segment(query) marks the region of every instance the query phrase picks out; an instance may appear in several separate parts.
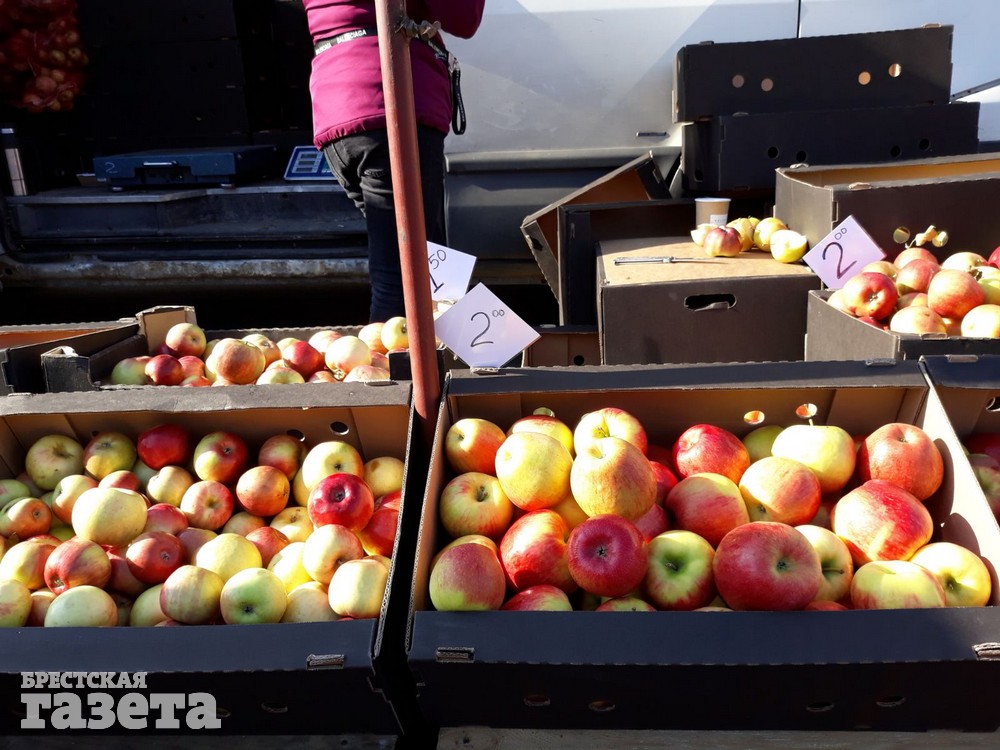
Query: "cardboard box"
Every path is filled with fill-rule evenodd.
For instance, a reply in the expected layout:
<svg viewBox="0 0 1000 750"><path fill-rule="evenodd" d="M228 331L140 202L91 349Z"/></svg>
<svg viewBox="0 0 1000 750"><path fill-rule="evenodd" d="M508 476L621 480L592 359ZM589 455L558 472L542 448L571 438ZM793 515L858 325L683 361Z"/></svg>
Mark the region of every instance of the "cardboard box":
<svg viewBox="0 0 1000 750"><path fill-rule="evenodd" d="M973 338L932 334L905 334L882 330L857 319L831 306L827 302L833 290L813 290L808 293L805 353L805 359L813 361L844 360L917 359L926 355L966 354L971 355L1000 354L1000 340L987 338Z"/></svg>
<svg viewBox="0 0 1000 750"><path fill-rule="evenodd" d="M952 68L951 58L953 27L949 25L929 25L919 28L875 32L726 43L708 42L680 47L674 61L673 122L688 122L719 115L881 107L920 104L945 104L950 101Z"/></svg>
<svg viewBox="0 0 1000 750"><path fill-rule="evenodd" d="M1000 153L983 153L881 164L862 164L790 167L777 169L775 189L775 214L796 230L806 235L811 245L819 243L843 220L852 215L891 259L903 248L892 241L895 228L906 227L914 234L932 224L949 232L950 241L944 248L932 249L942 259L958 248L989 253L997 244L1000 233L1000 218L995 211L977 209L1000 201Z"/></svg>
<svg viewBox="0 0 1000 750"><path fill-rule="evenodd" d="M833 164L864 162L889 162L916 158L975 153L979 149L979 102L956 102L951 104L901 106L897 107L721 115L683 126L682 166L684 187L689 191L705 193L745 190L775 190L775 169L798 163Z"/></svg>
<svg viewBox="0 0 1000 750"><path fill-rule="evenodd" d="M12 628L0 630L0 700L5 709L0 724L4 737L21 732L18 711L23 713L21 671L91 672L146 672L147 692L210 692L218 706L223 725L214 734L354 734L390 738L400 735L402 716L398 703L413 699L397 690L406 669L402 647L416 522L426 474L421 449L411 453L410 384L355 385L329 389L309 386L130 390L12 395L0 402L0 477L14 476L21 471L26 451L35 440L49 433L63 433L85 442L97 431L118 430L132 436L169 419L199 436L218 430L230 430L244 438L252 455L267 436L289 432L300 435L308 446L334 439L351 442L366 460L386 454L406 459L406 471L420 472L413 488L404 485L400 527L412 531L398 534L390 575L403 590L395 611L387 591L379 620L269 625L107 628Z"/></svg>
<svg viewBox="0 0 1000 750"><path fill-rule="evenodd" d="M521 360L521 367L564 367L591 366L601 364L599 335L596 326L542 326L536 329L541 337L524 350Z"/></svg>
<svg viewBox="0 0 1000 750"><path fill-rule="evenodd" d="M438 495L451 476L442 452L445 431L461 417L488 418L503 427L543 406L571 425L592 409L616 405L640 417L650 441L667 446L689 425L707 421L744 436L751 428L743 419L749 410L763 410L769 423L795 423L794 408L806 402L817 406L816 424L837 424L855 435L898 420L926 429L944 453L947 468L944 486L927 504L936 520L935 538L970 545L986 559L994 579L1000 566L1000 533L995 525L981 522L988 510L969 484L970 476L953 468L965 459L939 403L927 398L928 384L915 361L872 367L859 362L793 363L515 370L491 376L455 371L449 376L434 439L416 557L407 652L423 714L436 726L530 727L535 729L836 730L920 731L938 729L993 731L1000 723L994 697L1000 685L1000 663L987 659L1000 627L1000 588L995 587L991 607L962 609L825 612L437 612L431 608L427 588L431 557L446 540L437 515Z"/></svg>
<svg viewBox="0 0 1000 750"><path fill-rule="evenodd" d="M710 258L687 237L612 240L599 245L597 263L599 327L603 364L637 364L801 360L804 356L807 292L820 287L820 280L806 265L777 263L767 252L748 251L735 258ZM616 259L678 257L682 262L616 264Z"/></svg>

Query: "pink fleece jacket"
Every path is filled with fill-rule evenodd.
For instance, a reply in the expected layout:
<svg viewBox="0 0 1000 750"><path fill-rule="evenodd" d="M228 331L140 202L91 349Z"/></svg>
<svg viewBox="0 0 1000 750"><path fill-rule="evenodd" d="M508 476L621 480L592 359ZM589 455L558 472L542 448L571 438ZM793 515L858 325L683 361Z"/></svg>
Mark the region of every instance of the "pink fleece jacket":
<svg viewBox="0 0 1000 750"><path fill-rule="evenodd" d="M329 142L343 136L385 127L386 121L377 34L350 40L328 49L313 58L310 90L312 99L314 144L321 149ZM429 45L412 40L410 49L416 117L418 123L448 132L451 123L452 103L447 64L436 59ZM377 26L374 0L303 0L307 13L309 29L314 43L352 30ZM407 14L416 21L440 21L442 30L457 37L470 38L481 24L485 0L407 0ZM439 35L435 41L439 46L445 47Z"/></svg>

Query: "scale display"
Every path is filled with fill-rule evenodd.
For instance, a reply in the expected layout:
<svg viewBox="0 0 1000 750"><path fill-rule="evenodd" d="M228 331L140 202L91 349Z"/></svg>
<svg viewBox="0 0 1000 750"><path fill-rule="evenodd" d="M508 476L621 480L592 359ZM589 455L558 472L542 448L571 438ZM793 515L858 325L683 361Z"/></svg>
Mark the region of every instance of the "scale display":
<svg viewBox="0 0 1000 750"><path fill-rule="evenodd" d="M323 153L310 145L294 146L294 148L284 174L284 180L313 180L336 181L336 178L331 171Z"/></svg>

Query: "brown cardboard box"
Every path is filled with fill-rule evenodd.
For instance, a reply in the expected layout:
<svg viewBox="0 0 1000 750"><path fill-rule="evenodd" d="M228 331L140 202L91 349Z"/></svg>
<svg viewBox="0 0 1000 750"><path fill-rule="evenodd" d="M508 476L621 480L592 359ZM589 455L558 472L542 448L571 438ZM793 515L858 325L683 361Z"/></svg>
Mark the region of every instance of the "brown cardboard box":
<svg viewBox="0 0 1000 750"><path fill-rule="evenodd" d="M767 252L748 251L735 258L711 258L688 238L667 237L617 240L599 243L597 265L599 326L603 364L635 364L803 360L804 354L807 291L820 288L820 280L806 265L777 263ZM616 259L675 256L684 262L662 263L614 264Z"/></svg>

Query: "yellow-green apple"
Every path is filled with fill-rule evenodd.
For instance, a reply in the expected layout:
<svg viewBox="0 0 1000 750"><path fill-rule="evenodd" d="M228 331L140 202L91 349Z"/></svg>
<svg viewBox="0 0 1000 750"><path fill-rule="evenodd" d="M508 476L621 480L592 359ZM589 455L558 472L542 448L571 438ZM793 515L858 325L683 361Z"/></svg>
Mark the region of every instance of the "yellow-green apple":
<svg viewBox="0 0 1000 750"><path fill-rule="evenodd" d="M927 290L928 298L928 307L943 317L960 320L969 310L985 302L985 293L974 276L966 271L942 268L931 280Z"/></svg>
<svg viewBox="0 0 1000 750"><path fill-rule="evenodd" d="M124 358L115 363L109 375L109 383L113 385L148 385L149 381L145 373L146 362L150 359L149 354Z"/></svg>
<svg viewBox="0 0 1000 750"><path fill-rule="evenodd" d="M570 575L578 586L585 591L605 597L622 597L637 587L645 577L647 557L644 538L634 523L618 515L605 514L590 517L570 532L566 548L566 558Z"/></svg>
<svg viewBox="0 0 1000 750"><path fill-rule="evenodd" d="M618 407L605 407L582 414L573 431L573 450L577 455L601 439L607 437L616 437L631 443L645 455L648 447L648 439L644 428L640 421L631 413Z"/></svg>
<svg viewBox="0 0 1000 750"><path fill-rule="evenodd" d="M899 269L893 262L883 258L878 260L872 261L863 266L859 272L877 272L882 273L894 279Z"/></svg>
<svg viewBox="0 0 1000 750"><path fill-rule="evenodd" d="M179 322L169 327L164 336L164 343L179 356L187 355L201 357L204 353L207 343L207 338L204 330L194 322Z"/></svg>
<svg viewBox="0 0 1000 750"><path fill-rule="evenodd" d="M495 423L485 419L470 417L466 417L455 422L447 429L445 437L445 455L449 465L455 473L463 473L473 471L491 474L495 474L495 460L498 449L507 437L503 430Z"/></svg>
<svg viewBox="0 0 1000 750"><path fill-rule="evenodd" d="M735 528L724 537L717 547L713 563L714 580L719 594L730 608L736 610L800 610L815 598L824 579L818 554L805 536L791 525L769 521L755 521Z"/></svg>
<svg viewBox="0 0 1000 750"><path fill-rule="evenodd" d="M7 627L20 628L26 624L32 608L31 592L25 584L20 581L12 579L0 580L0 627Z"/></svg>
<svg viewBox="0 0 1000 750"><path fill-rule="evenodd" d="M297 371L286 365L283 360L279 360L267 367L255 381L255 384L261 385L272 384L301 384L306 382L305 378Z"/></svg>
<svg viewBox="0 0 1000 750"><path fill-rule="evenodd" d="M0 536L9 539L15 537L19 540L24 540L48 532L52 524L53 513L49 506L41 498L24 497L10 500L0 509Z"/></svg>
<svg viewBox="0 0 1000 750"><path fill-rule="evenodd" d="M307 452L306 443L300 438L290 433L278 433L265 439L258 450L256 464L272 466L282 471L290 482L299 470Z"/></svg>
<svg viewBox="0 0 1000 750"><path fill-rule="evenodd" d="M260 552L254 544L241 535L227 532L218 534L201 545L195 553L194 564L212 571L218 574L226 581L239 571L250 568L262 568L262 560Z"/></svg>
<svg viewBox="0 0 1000 750"><path fill-rule="evenodd" d="M309 516L308 509L302 506L289 506L272 518L269 525L283 532L290 541L305 541L314 530L314 526Z"/></svg>
<svg viewBox="0 0 1000 750"><path fill-rule="evenodd" d="M126 557L127 546L113 546L104 548L111 565L111 572L109 580L103 587L109 592L120 593L130 597L135 598L150 586L141 581L134 575L129 567Z"/></svg>
<svg viewBox="0 0 1000 750"><path fill-rule="evenodd" d="M88 585L82 585L67 590L57 596L50 604L46 612L44 627L85 627L116 626L119 620L118 607L111 595L99 587Z"/></svg>
<svg viewBox="0 0 1000 750"><path fill-rule="evenodd" d="M337 380L343 380L351 370L358 366L371 364L371 350L366 343L356 336L347 334L342 336L331 342L324 354L325 365L334 375Z"/></svg>
<svg viewBox="0 0 1000 750"><path fill-rule="evenodd" d="M324 354L306 341L299 340L290 344L281 350L281 359L292 369L300 374L303 378L307 378L316 372L326 367L325 363Z"/></svg>
<svg viewBox="0 0 1000 750"><path fill-rule="evenodd" d="M74 533L71 525L67 524L63 524L59 525L54 525L50 528L49 535L53 536L62 541L72 537Z"/></svg>
<svg viewBox="0 0 1000 750"><path fill-rule="evenodd" d="M248 449L244 440L238 435L230 431L221 430L205 434L195 446L192 456L192 463L195 475L201 480L213 480L228 484L234 483L246 467L248 458Z"/></svg>
<svg viewBox="0 0 1000 750"><path fill-rule="evenodd" d="M181 541L175 535L162 531L151 531L139 534L126 548L125 555L129 569L136 578L144 583L151 585L164 582L172 572L188 561Z"/></svg>
<svg viewBox="0 0 1000 750"><path fill-rule="evenodd" d="M898 295L896 284L892 277L880 272L862 271L849 278L842 287L842 294L845 304L850 312L857 317L869 316L877 320L885 319L894 311Z"/></svg>
<svg viewBox="0 0 1000 750"><path fill-rule="evenodd" d="M271 526L262 526L245 534L245 538L253 543L258 549L261 555L262 567L267 567L276 553L291 543L284 533Z"/></svg>
<svg viewBox="0 0 1000 750"><path fill-rule="evenodd" d="M833 509L832 531L846 541L856 568L871 560L907 560L921 547L930 541L934 528L931 515L923 503L909 492L886 480L872 478L852 490L839 499Z"/></svg>
<svg viewBox="0 0 1000 750"><path fill-rule="evenodd" d="M266 366L280 359L282 355L280 349L272 339L263 333L258 332L248 334L242 337L243 341L251 344L257 347L264 355ZM210 352L202 354L203 359L207 357Z"/></svg>
<svg viewBox="0 0 1000 750"><path fill-rule="evenodd" d="M744 250L744 239L740 232L734 227L727 226L725 227L714 227L706 232L702 246L709 257L736 257Z"/></svg>
<svg viewBox="0 0 1000 750"><path fill-rule="evenodd" d="M678 483L678 478L668 465L658 460L650 459L650 467L652 468L657 488L654 503L657 505L663 505L667 494Z"/></svg>
<svg viewBox="0 0 1000 750"><path fill-rule="evenodd" d="M330 606L328 590L325 585L316 581L308 581L296 587L287 594L287 605L281 622L324 622L337 620L339 617Z"/></svg>
<svg viewBox="0 0 1000 750"><path fill-rule="evenodd" d="M216 376L234 384L249 384L254 382L265 369L267 362L264 352L258 347L241 339L226 337L217 342L205 360L206 372L211 372Z"/></svg>
<svg viewBox="0 0 1000 750"><path fill-rule="evenodd" d="M150 506L146 512L146 522L142 532L153 531L164 531L175 535L190 525L187 517L181 508L166 504L158 503Z"/></svg>
<svg viewBox="0 0 1000 750"><path fill-rule="evenodd" d="M750 250L753 246L753 237L756 226L759 224L759 220L752 217L739 217L728 222L725 226L735 228L740 235L742 251Z"/></svg>
<svg viewBox="0 0 1000 750"><path fill-rule="evenodd" d="M628 520L638 519L655 504L658 486L650 462L643 452L632 443L617 437L603 437L584 446L571 461L569 483L574 499L590 517L609 513L618 515Z"/></svg>
<svg viewBox="0 0 1000 750"><path fill-rule="evenodd" d="M388 579L388 568L373 556L346 561L336 569L328 586L328 595L330 606L338 616L359 619L373 619L379 616L385 596Z"/></svg>
<svg viewBox="0 0 1000 750"><path fill-rule="evenodd" d="M144 627L154 626L170 618L162 612L159 602L159 596L163 584L157 584L145 590L136 597L129 615L129 626Z"/></svg>
<svg viewBox="0 0 1000 750"><path fill-rule="evenodd" d="M1000 269L992 265L985 265L978 268L976 272L977 281L984 291L984 302L988 304L1000 304Z"/></svg>
<svg viewBox="0 0 1000 750"><path fill-rule="evenodd" d="M941 268L937 260L922 258L918 258L909 262L904 268L900 268L895 277L894 281L898 295L901 296L913 293L927 293L931 280Z"/></svg>
<svg viewBox="0 0 1000 750"><path fill-rule="evenodd" d="M967 547L952 542L932 542L917 550L909 561L927 569L936 577L944 592L947 606L951 607L968 606L985 606L989 604L992 592L992 583L989 569L981 557Z"/></svg>
<svg viewBox="0 0 1000 750"><path fill-rule="evenodd" d="M240 570L225 581L220 594L220 614L226 624L255 624L280 622L287 605L287 595L284 584L276 574L268 569L258 567Z"/></svg>
<svg viewBox="0 0 1000 750"><path fill-rule="evenodd" d="M390 369L390 363L387 354L376 351L372 351L371 356L371 367L375 367L387 371ZM328 369L320 372L324 372L332 376Z"/></svg>
<svg viewBox="0 0 1000 750"><path fill-rule="evenodd" d="M995 517L1000 519L1000 462L994 456L984 453L971 453L967 457L980 487Z"/></svg>
<svg viewBox="0 0 1000 750"><path fill-rule="evenodd" d="M901 250L893 259L894 264L900 269L907 265L915 259L920 259L931 260L938 263L937 258L928 248L916 245L912 245Z"/></svg>
<svg viewBox="0 0 1000 750"><path fill-rule="evenodd" d="M855 471L856 457L856 446L853 438L844 428L834 425L795 424L784 428L776 437L772 445L772 455L796 460L810 468L819 479L822 492L826 494L838 492L845 487Z"/></svg>
<svg viewBox="0 0 1000 750"><path fill-rule="evenodd" d="M72 508L78 497L86 490L97 486L99 482L92 477L81 474L72 474L61 478L52 491L51 502L51 509L55 517L64 523L70 523Z"/></svg>
<svg viewBox="0 0 1000 750"><path fill-rule="evenodd" d="M367 554L391 557L395 545L400 513L400 496L397 492L382 498L389 498L384 502L378 503L368 523L357 533L364 549Z"/></svg>
<svg viewBox="0 0 1000 750"><path fill-rule="evenodd" d="M139 491L144 493L147 491L149 479L157 472L139 459L137 459L131 470L139 479L140 484Z"/></svg>
<svg viewBox="0 0 1000 750"><path fill-rule="evenodd" d="M889 319L889 330L896 333L923 334L932 334L947 335L948 331L944 319L936 312L926 305L912 305L898 309Z"/></svg>
<svg viewBox="0 0 1000 750"><path fill-rule="evenodd" d="M300 470L302 482L307 494L324 478L336 473L348 473L364 478L364 462L357 448L347 442L339 440L331 440L318 443L309 449L304 459ZM307 503L299 501L303 506Z"/></svg>
<svg viewBox="0 0 1000 750"><path fill-rule="evenodd" d="M678 477L683 478L696 473L717 473L729 478L736 483L750 464L749 452L746 447L736 435L724 428L709 424L695 424L684 430L675 441L672 448L673 465L677 472Z"/></svg>
<svg viewBox="0 0 1000 750"><path fill-rule="evenodd" d="M139 476L135 472L130 469L122 469L111 472L97 482L100 486L121 488L141 491L142 487L142 482Z"/></svg>
<svg viewBox="0 0 1000 750"><path fill-rule="evenodd" d="M922 566L907 560L872 560L857 568L850 589L852 609L895 609L940 608L948 606L944 590L935 575Z"/></svg>
<svg viewBox="0 0 1000 750"><path fill-rule="evenodd" d="M357 533L366 526L373 514L375 499L371 490L362 478L354 474L346 473L336 473L328 476L315 485L310 493L307 505L308 516L314 527L330 524L343 525Z"/></svg>
<svg viewBox="0 0 1000 750"><path fill-rule="evenodd" d="M325 353L331 342L344 334L342 332L332 329L327 328L325 329L320 329L311 334L307 340L308 343L318 350Z"/></svg>
<svg viewBox="0 0 1000 750"><path fill-rule="evenodd" d="M579 505L573 497L572 493L568 493L560 502L550 508L561 516L567 524L570 530L574 528L589 517L589 516Z"/></svg>
<svg viewBox="0 0 1000 750"><path fill-rule="evenodd" d="M239 475L235 487L235 496L244 510L263 517L270 517L275 515L287 506L290 495L290 483L288 478L280 469L267 465L258 465L248 468Z"/></svg>
<svg viewBox="0 0 1000 750"><path fill-rule="evenodd" d="M122 545L129 543L142 532L146 521L147 502L143 495L135 491L118 488L98 486L84 491L77 499L73 506L71 517L72 528L77 536L105 546Z"/></svg>
<svg viewBox="0 0 1000 750"><path fill-rule="evenodd" d="M47 537L41 536L25 540L11 546L0 559L0 580L17 580L23 583L32 591L46 587L44 573L47 559L58 544L58 540L53 540Z"/></svg>
<svg viewBox="0 0 1000 750"><path fill-rule="evenodd" d="M647 547L647 563L642 589L646 598L657 610L694 610L710 604L717 596L712 568L715 551L711 544L698 534L685 530L673 530L662 533L650 540Z"/></svg>
<svg viewBox="0 0 1000 750"><path fill-rule="evenodd" d="M754 226L753 233L753 247L757 248L766 252L770 252L770 240L774 232L789 229L783 220L773 216L763 218Z"/></svg>
<svg viewBox="0 0 1000 750"><path fill-rule="evenodd" d="M550 414L537 412L515 420L507 430L507 434L523 431L533 431L545 433L560 440L572 454L574 450L574 434L572 429L563 421Z"/></svg>
<svg viewBox="0 0 1000 750"><path fill-rule="evenodd" d="M26 622L23 624L30 627L40 627L44 625L44 620L48 607L57 595L46 588L30 592L30 610ZM0 615L0 626L3 626L2 619Z"/></svg>
<svg viewBox="0 0 1000 750"><path fill-rule="evenodd" d="M380 333L381 342L385 352L391 351L395 349L408 349L408 337L407 322L405 316L393 316L384 321Z"/></svg>
<svg viewBox="0 0 1000 750"><path fill-rule="evenodd" d="M0 506L5 505L9 500L25 497L37 497L43 493L34 494L26 483L17 479L8 478L6 479L0 479Z"/></svg>
<svg viewBox="0 0 1000 750"><path fill-rule="evenodd" d="M820 506L822 495L819 479L811 469L796 460L773 455L764 457L750 465L740 479L738 485L747 507L748 514L751 521L776 521L794 525L804 524L814 517Z"/></svg>
<svg viewBox="0 0 1000 750"><path fill-rule="evenodd" d="M900 295L897 301L897 311L912 306L918 306L927 307L927 296L926 292L918 292L914 291L905 293Z"/></svg>
<svg viewBox="0 0 1000 750"><path fill-rule="evenodd" d="M527 511L536 510L550 507L561 501L570 490L570 475L574 460L571 454L559 440L546 434L538 432L516 432L506 437L498 448L495 459L495 474L504 493L515 506Z"/></svg>
<svg viewBox="0 0 1000 750"><path fill-rule="evenodd" d="M505 573L495 551L480 543L462 543L443 549L432 563L429 580L429 594L432 605L439 611L486 611L499 609L504 603L506 591ZM539 511L536 513L548 513L551 511ZM537 584L530 584L523 587L527 588Z"/></svg>
<svg viewBox="0 0 1000 750"><path fill-rule="evenodd" d="M365 382L391 379L388 370L388 369L371 364L367 365L359 365L354 367L345 376L342 382L348 383L357 382Z"/></svg>
<svg viewBox="0 0 1000 750"><path fill-rule="evenodd" d="M944 462L940 450L928 434L916 425L895 422L882 425L867 435L859 447L857 454L857 470L861 480L884 479L906 490L920 500L925 500L935 493L942 484L944 476Z"/></svg>
<svg viewBox="0 0 1000 750"><path fill-rule="evenodd" d="M656 608L651 604L643 600L633 596L627 596L608 599L593 609L600 612L611 611L648 612L656 611Z"/></svg>
<svg viewBox="0 0 1000 750"><path fill-rule="evenodd" d="M152 356L145 362L144 370L147 381L152 385L163 386L177 386L185 379L184 369L177 357L167 353L160 353Z"/></svg>
<svg viewBox="0 0 1000 750"><path fill-rule="evenodd" d="M188 625L200 625L214 622L220 614L220 600L224 582L221 576L214 572L191 564L185 564L172 571L159 588L158 601L160 610L164 616Z"/></svg>
<svg viewBox="0 0 1000 750"><path fill-rule="evenodd" d="M303 565L303 553L306 542L291 542L273 555L266 568L275 574L282 582L287 593L300 584L313 580Z"/></svg>
<svg viewBox="0 0 1000 750"><path fill-rule="evenodd" d="M30 479L42 490L53 490L62 477L84 473L83 457L84 447L76 438L61 434L49 434L35 440L28 448L24 461L24 468Z"/></svg>
<svg viewBox="0 0 1000 750"><path fill-rule="evenodd" d="M849 599L850 585L853 578L854 566L850 551L845 542L829 529L812 524L796 525L797 530L804 535L816 551L819 558L824 580L813 600L840 602Z"/></svg>
<svg viewBox="0 0 1000 750"><path fill-rule="evenodd" d="M983 304L976 306L967 312L960 321L960 333L962 337L977 338L1000 338L1000 304Z"/></svg>
<svg viewBox="0 0 1000 750"><path fill-rule="evenodd" d="M168 465L163 467L150 476L146 482L145 493L153 503L163 503L179 507L185 493L196 481L195 477L184 467L176 465Z"/></svg>
<svg viewBox="0 0 1000 750"><path fill-rule="evenodd" d="M372 491L373 495L377 498L395 491L401 491L403 486L405 464L402 460L394 456L385 455L374 457L364 463L363 478Z"/></svg>
<svg viewBox="0 0 1000 750"><path fill-rule="evenodd" d="M635 526L640 532L646 542L669 529L669 516L664 506L654 503L647 512L634 521Z"/></svg>
<svg viewBox="0 0 1000 750"><path fill-rule="evenodd" d="M983 266L988 264L987 258L979 253L971 251L959 251L951 254L944 258L941 262L942 269L950 269L959 270L968 273L975 271L978 267Z"/></svg>
<svg viewBox="0 0 1000 750"><path fill-rule="evenodd" d="M446 533L455 538L468 534L480 534L499 540L509 526L513 517L514 507L503 490L497 476L479 472L465 472L451 479L442 490L439 502L439 516Z"/></svg>
<svg viewBox="0 0 1000 750"><path fill-rule="evenodd" d="M356 534L346 527L336 524L328 524L316 528L303 543L302 565L312 579L324 584L329 583L337 569L346 561L363 558L365 553L362 543Z"/></svg>
<svg viewBox="0 0 1000 750"><path fill-rule="evenodd" d="M724 475L707 472L689 475L683 479L671 490L666 499L665 506L670 516L672 527L691 531L705 538L715 548L729 531L750 521L747 507L737 483Z"/></svg>
<svg viewBox="0 0 1000 750"><path fill-rule="evenodd" d="M84 473L98 480L102 479L112 472L125 469L131 469L137 457L135 444L131 437L117 431L101 431L96 434L85 444L83 453Z"/></svg>
<svg viewBox="0 0 1000 750"><path fill-rule="evenodd" d="M755 428L742 437L742 441L749 455L751 464L760 459L771 455L771 447L777 435L784 428L780 425L772 424L770 425L762 425Z"/></svg>
<svg viewBox="0 0 1000 750"><path fill-rule="evenodd" d="M567 556L567 543L570 532L569 527L560 515L550 509L529 511L514 521L501 539L498 548L500 562L510 587L516 591L542 583L555 585L570 594L578 588L569 571Z"/></svg>
<svg viewBox="0 0 1000 750"><path fill-rule="evenodd" d="M261 516L256 515L244 510L233 512L220 529L215 530L220 533L235 533L245 537L252 531L268 525L268 520Z"/></svg>
<svg viewBox="0 0 1000 750"><path fill-rule="evenodd" d="M210 530L190 527L175 534L180 540L185 550L186 557L189 561L193 561L197 551L203 544L217 536L217 532Z"/></svg>
<svg viewBox="0 0 1000 750"><path fill-rule="evenodd" d="M372 352L377 352L385 354L388 350L382 341L381 334L385 323L381 321L377 321L366 324L359 329L357 336L368 345Z"/></svg>
<svg viewBox="0 0 1000 750"><path fill-rule="evenodd" d="M499 609L507 611L572 611L573 607L566 592L555 586L547 584L540 584L515 593Z"/></svg>
<svg viewBox="0 0 1000 750"><path fill-rule="evenodd" d="M846 304L842 293L840 289L836 289L827 298L827 304L836 309L847 314L851 314L851 313Z"/></svg>
<svg viewBox="0 0 1000 750"><path fill-rule="evenodd" d="M287 336L278 340L276 343L277 348L281 351L287 346L297 341L302 340L298 337L294 336Z"/></svg>

